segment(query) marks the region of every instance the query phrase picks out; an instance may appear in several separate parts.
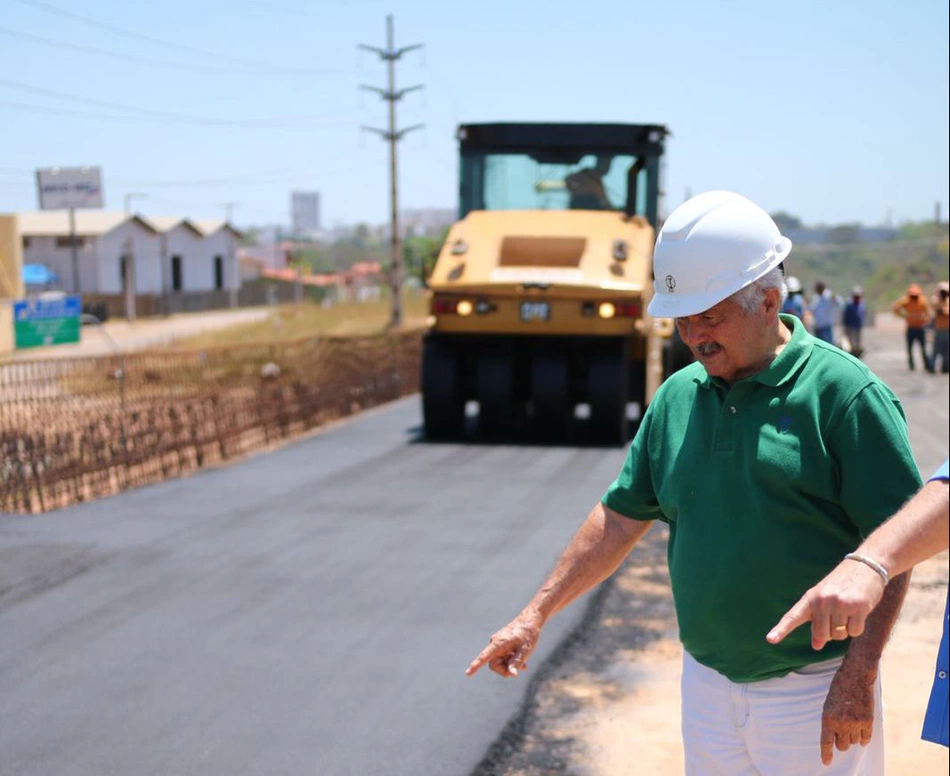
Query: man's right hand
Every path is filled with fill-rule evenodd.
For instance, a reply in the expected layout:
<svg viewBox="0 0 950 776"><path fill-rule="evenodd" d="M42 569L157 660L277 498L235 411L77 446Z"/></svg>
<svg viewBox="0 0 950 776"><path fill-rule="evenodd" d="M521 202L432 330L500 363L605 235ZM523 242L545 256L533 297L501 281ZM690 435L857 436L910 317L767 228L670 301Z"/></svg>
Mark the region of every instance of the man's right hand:
<svg viewBox="0 0 950 776"><path fill-rule="evenodd" d="M465 671L466 675L472 676L483 666L487 664L492 671L503 677L516 677L521 669L526 671L528 658L536 646L539 638L542 624L540 617L523 613L492 636L487 647L481 651Z"/></svg>
<svg viewBox="0 0 950 776"><path fill-rule="evenodd" d="M867 617L882 598L884 585L880 576L862 563L844 560L818 584L806 592L802 597L781 619L766 637L770 643L777 644L798 627L810 621L812 625L812 647L816 650L822 649L828 641L863 635Z"/></svg>

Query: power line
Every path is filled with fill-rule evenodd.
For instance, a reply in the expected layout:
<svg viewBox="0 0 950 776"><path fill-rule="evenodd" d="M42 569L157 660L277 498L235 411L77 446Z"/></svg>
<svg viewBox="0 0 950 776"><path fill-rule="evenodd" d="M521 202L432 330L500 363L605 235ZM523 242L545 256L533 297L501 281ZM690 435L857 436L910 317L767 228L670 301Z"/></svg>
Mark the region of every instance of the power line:
<svg viewBox="0 0 950 776"><path fill-rule="evenodd" d="M303 122L351 113L355 110L349 109L318 114L308 114L288 117L282 120L224 119L196 116L156 110L74 95L0 78L0 86L17 91L115 110L142 114L151 120L160 119L181 123L227 127L299 127ZM6 103L13 107L20 107L21 109L44 110L46 106L30 106L19 103ZM135 117L109 115L102 118L117 119L129 119ZM94 118L94 114L76 114ZM50 112L62 109L50 108Z"/></svg>
<svg viewBox="0 0 950 776"><path fill-rule="evenodd" d="M316 129L325 129L337 126L349 126L350 122L343 121L318 125L290 124L251 124L236 122L209 121L205 122L199 120L169 119L162 120L154 117L93 113L78 110L32 105L10 101L0 100L0 105L17 110L44 115L56 115L78 117L97 121L142 123L146 122L153 125L158 124L185 124L212 126L222 128L236 128L281 129L312 132Z"/></svg>
<svg viewBox="0 0 950 776"><path fill-rule="evenodd" d="M196 47L171 42L119 27L85 16L71 12L38 0L14 0L22 4L33 7L48 13L121 36L194 56L199 56L274 73L291 74L319 74L323 71L306 68L293 68L248 60L206 50Z"/></svg>
<svg viewBox="0 0 950 776"><path fill-rule="evenodd" d="M0 26L0 33L9 37L17 38L63 50L70 50L94 56L131 62L164 69L227 75L241 74L246 75L253 75L255 71L239 70L196 64L161 61L138 56L60 41ZM344 69L308 70L306 75L326 74L326 75L346 73Z"/></svg>
<svg viewBox="0 0 950 776"><path fill-rule="evenodd" d="M157 125L172 125L184 123L197 126L208 126L226 129L238 128L269 129L309 132L352 125L349 121L340 121L315 125L293 124L244 124L233 122L223 123L219 121L200 122L202 121L163 120L142 116L130 116L110 114L102 114L45 106L38 106L8 101L0 100L0 105L20 111L42 115L60 115L112 123L121 122Z"/></svg>
<svg viewBox="0 0 950 776"><path fill-rule="evenodd" d="M257 184L264 183L279 183L287 180L287 174L293 170L283 169L283 170L255 173L249 173L242 175L214 179L182 180L158 180L152 181L126 180L127 183L141 187L157 188L172 187L199 187L206 186L239 185L243 183Z"/></svg>
<svg viewBox="0 0 950 776"><path fill-rule="evenodd" d="M319 171L305 170L298 168L256 172L238 175L204 179L152 180L119 176L110 176L110 181L129 187L140 188L185 188L227 186L244 188L291 183L313 178L330 178L343 174L349 174L359 170L375 168L379 162L375 160L370 163L349 164ZM18 168L0 167L0 175L12 175L31 178L35 177L35 171Z"/></svg>
<svg viewBox="0 0 950 776"><path fill-rule="evenodd" d="M351 164L323 171L308 171L297 168L266 172L251 173L214 179L166 180L151 181L138 179L113 178L118 182L139 187L156 188L174 187L239 186L271 185L299 181L306 178L326 178L376 166L375 162L371 164Z"/></svg>

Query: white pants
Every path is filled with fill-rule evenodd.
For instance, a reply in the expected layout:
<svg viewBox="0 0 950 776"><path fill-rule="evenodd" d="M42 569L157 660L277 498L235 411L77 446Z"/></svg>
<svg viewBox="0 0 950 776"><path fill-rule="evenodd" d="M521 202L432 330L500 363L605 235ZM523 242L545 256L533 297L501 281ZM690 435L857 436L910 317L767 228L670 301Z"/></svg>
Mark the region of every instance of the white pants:
<svg viewBox="0 0 950 776"><path fill-rule="evenodd" d="M872 776L883 776L885 762L880 676L875 687L875 711L873 735L867 747L853 744L847 753L834 749L831 766L823 766L820 756L820 736L822 709L832 679L842 659L820 663L779 678L739 685L701 664L684 652L682 683L682 725L687 776Z"/></svg>

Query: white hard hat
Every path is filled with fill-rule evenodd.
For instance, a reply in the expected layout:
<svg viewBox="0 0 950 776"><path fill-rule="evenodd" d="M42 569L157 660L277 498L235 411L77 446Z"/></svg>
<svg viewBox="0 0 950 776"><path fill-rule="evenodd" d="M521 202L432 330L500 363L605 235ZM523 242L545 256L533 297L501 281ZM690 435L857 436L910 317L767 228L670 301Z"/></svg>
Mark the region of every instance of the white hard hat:
<svg viewBox="0 0 950 776"><path fill-rule="evenodd" d="M786 286L789 293L797 293L802 291L802 286L798 278L794 276L789 276L786 280Z"/></svg>
<svg viewBox="0 0 950 776"><path fill-rule="evenodd" d="M655 293L648 307L649 314L655 317L684 317L705 311L747 286L780 264L790 253L791 241L782 235L774 222L764 210L740 195L725 191L710 191L691 198L674 210L662 227L657 238L654 254Z"/></svg>

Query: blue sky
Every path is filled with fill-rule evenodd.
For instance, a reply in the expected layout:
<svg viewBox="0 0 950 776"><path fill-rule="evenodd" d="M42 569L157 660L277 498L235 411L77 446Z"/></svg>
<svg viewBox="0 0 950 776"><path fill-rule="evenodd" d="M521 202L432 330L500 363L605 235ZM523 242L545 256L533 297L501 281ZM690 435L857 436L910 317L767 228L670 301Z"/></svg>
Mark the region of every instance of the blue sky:
<svg viewBox="0 0 950 776"><path fill-rule="evenodd" d="M420 0L167 0L156 4L109 0L3 0L0 28L0 213L37 207L33 172L37 167L101 165L108 209L120 210L131 191L134 210L149 215L222 216L229 201L238 226L288 222L291 190L321 191L324 223L385 222L388 216L388 153L386 143L360 126L386 127L386 105L359 85L385 86L386 70L377 56L357 50L358 43L384 47L386 14L394 14L397 47L423 43L423 51L408 53L397 66L397 87L425 85L399 103L399 125L425 124L400 143L400 196L402 207L454 207L456 198L455 127L459 122L530 121L603 121L661 123L670 127L665 173L668 211L690 192L727 188L752 198L769 211L785 210L810 224L860 221L868 225L931 218L937 201L948 211L948 69L948 6L946 0L665 0L661 2L532 0L461 3Z"/></svg>

